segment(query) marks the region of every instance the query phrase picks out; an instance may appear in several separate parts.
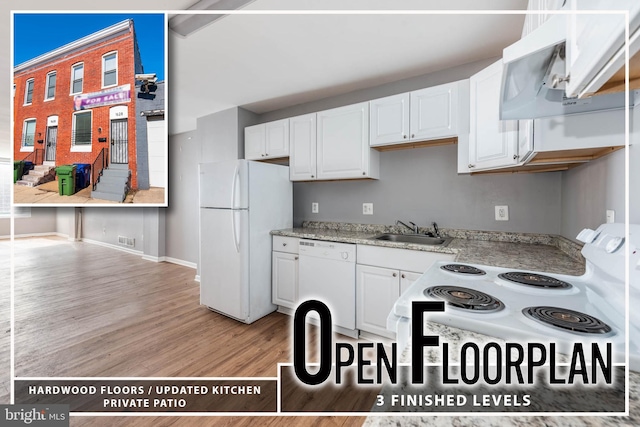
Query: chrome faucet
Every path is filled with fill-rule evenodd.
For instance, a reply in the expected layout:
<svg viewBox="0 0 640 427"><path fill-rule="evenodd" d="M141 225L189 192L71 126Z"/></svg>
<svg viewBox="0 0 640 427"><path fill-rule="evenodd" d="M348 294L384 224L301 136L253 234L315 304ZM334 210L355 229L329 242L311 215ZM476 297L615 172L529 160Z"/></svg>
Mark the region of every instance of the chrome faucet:
<svg viewBox="0 0 640 427"><path fill-rule="evenodd" d="M439 232L438 226L436 222L432 222L433 231L434 237L440 237Z"/></svg>
<svg viewBox="0 0 640 427"><path fill-rule="evenodd" d="M409 222L410 226L399 220L397 220L396 223L396 225L401 225L407 228L413 232L414 234L418 234L418 226L414 223L410 221Z"/></svg>

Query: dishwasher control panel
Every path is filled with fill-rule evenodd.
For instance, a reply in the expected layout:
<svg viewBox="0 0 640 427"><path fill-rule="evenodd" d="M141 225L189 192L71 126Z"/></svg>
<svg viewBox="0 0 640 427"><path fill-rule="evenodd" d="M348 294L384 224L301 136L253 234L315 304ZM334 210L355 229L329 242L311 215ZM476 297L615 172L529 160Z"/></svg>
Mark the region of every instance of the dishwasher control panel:
<svg viewBox="0 0 640 427"><path fill-rule="evenodd" d="M322 241L301 239L299 242L299 252L300 256L310 256L341 261L356 263L356 244L350 244Z"/></svg>

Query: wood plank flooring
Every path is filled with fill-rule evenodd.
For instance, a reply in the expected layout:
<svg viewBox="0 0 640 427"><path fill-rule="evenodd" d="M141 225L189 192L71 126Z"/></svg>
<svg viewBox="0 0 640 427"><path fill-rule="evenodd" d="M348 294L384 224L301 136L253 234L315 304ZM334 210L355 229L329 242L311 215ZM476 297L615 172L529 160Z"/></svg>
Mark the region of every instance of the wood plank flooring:
<svg viewBox="0 0 640 427"><path fill-rule="evenodd" d="M15 240L15 316L16 376L43 377L60 376L213 377L220 376L233 377L237 376L276 377L277 363L291 361L291 317L274 312L249 326L210 311L199 304L199 284L195 282L193 269L172 264L146 261L139 256L95 245L51 237ZM365 417L295 417L210 417L204 418L182 417L90 417L74 418L71 425L102 426L138 425L143 426L250 425L258 421L261 425L340 426L361 425Z"/></svg>

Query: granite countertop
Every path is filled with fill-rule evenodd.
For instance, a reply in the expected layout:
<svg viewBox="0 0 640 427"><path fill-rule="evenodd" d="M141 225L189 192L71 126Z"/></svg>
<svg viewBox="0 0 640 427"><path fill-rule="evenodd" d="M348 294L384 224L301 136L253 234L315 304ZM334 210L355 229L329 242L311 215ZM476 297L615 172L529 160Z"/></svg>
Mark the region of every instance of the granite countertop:
<svg viewBox="0 0 640 427"><path fill-rule="evenodd" d="M372 238L383 233L401 233L405 231L401 227L391 226L316 222L304 222L302 227L271 231L272 235L366 245L443 253L456 255L455 261L501 267L522 269L560 274L579 275L584 274L584 260L580 254L581 246L562 237L539 234L477 231L448 229L440 229L440 235L454 238L447 246L435 246L377 240ZM420 229L419 233L426 233L428 229Z"/></svg>

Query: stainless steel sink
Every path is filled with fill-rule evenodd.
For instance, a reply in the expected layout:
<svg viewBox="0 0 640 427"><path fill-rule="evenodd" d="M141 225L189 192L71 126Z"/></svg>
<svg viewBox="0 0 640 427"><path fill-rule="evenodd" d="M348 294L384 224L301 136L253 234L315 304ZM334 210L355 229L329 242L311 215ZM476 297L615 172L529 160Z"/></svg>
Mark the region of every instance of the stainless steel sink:
<svg viewBox="0 0 640 427"><path fill-rule="evenodd" d="M386 233L373 237L374 240L379 240L395 242L429 245L443 246L447 246L451 242L452 238L447 238L433 237L424 235L416 234L400 234Z"/></svg>

